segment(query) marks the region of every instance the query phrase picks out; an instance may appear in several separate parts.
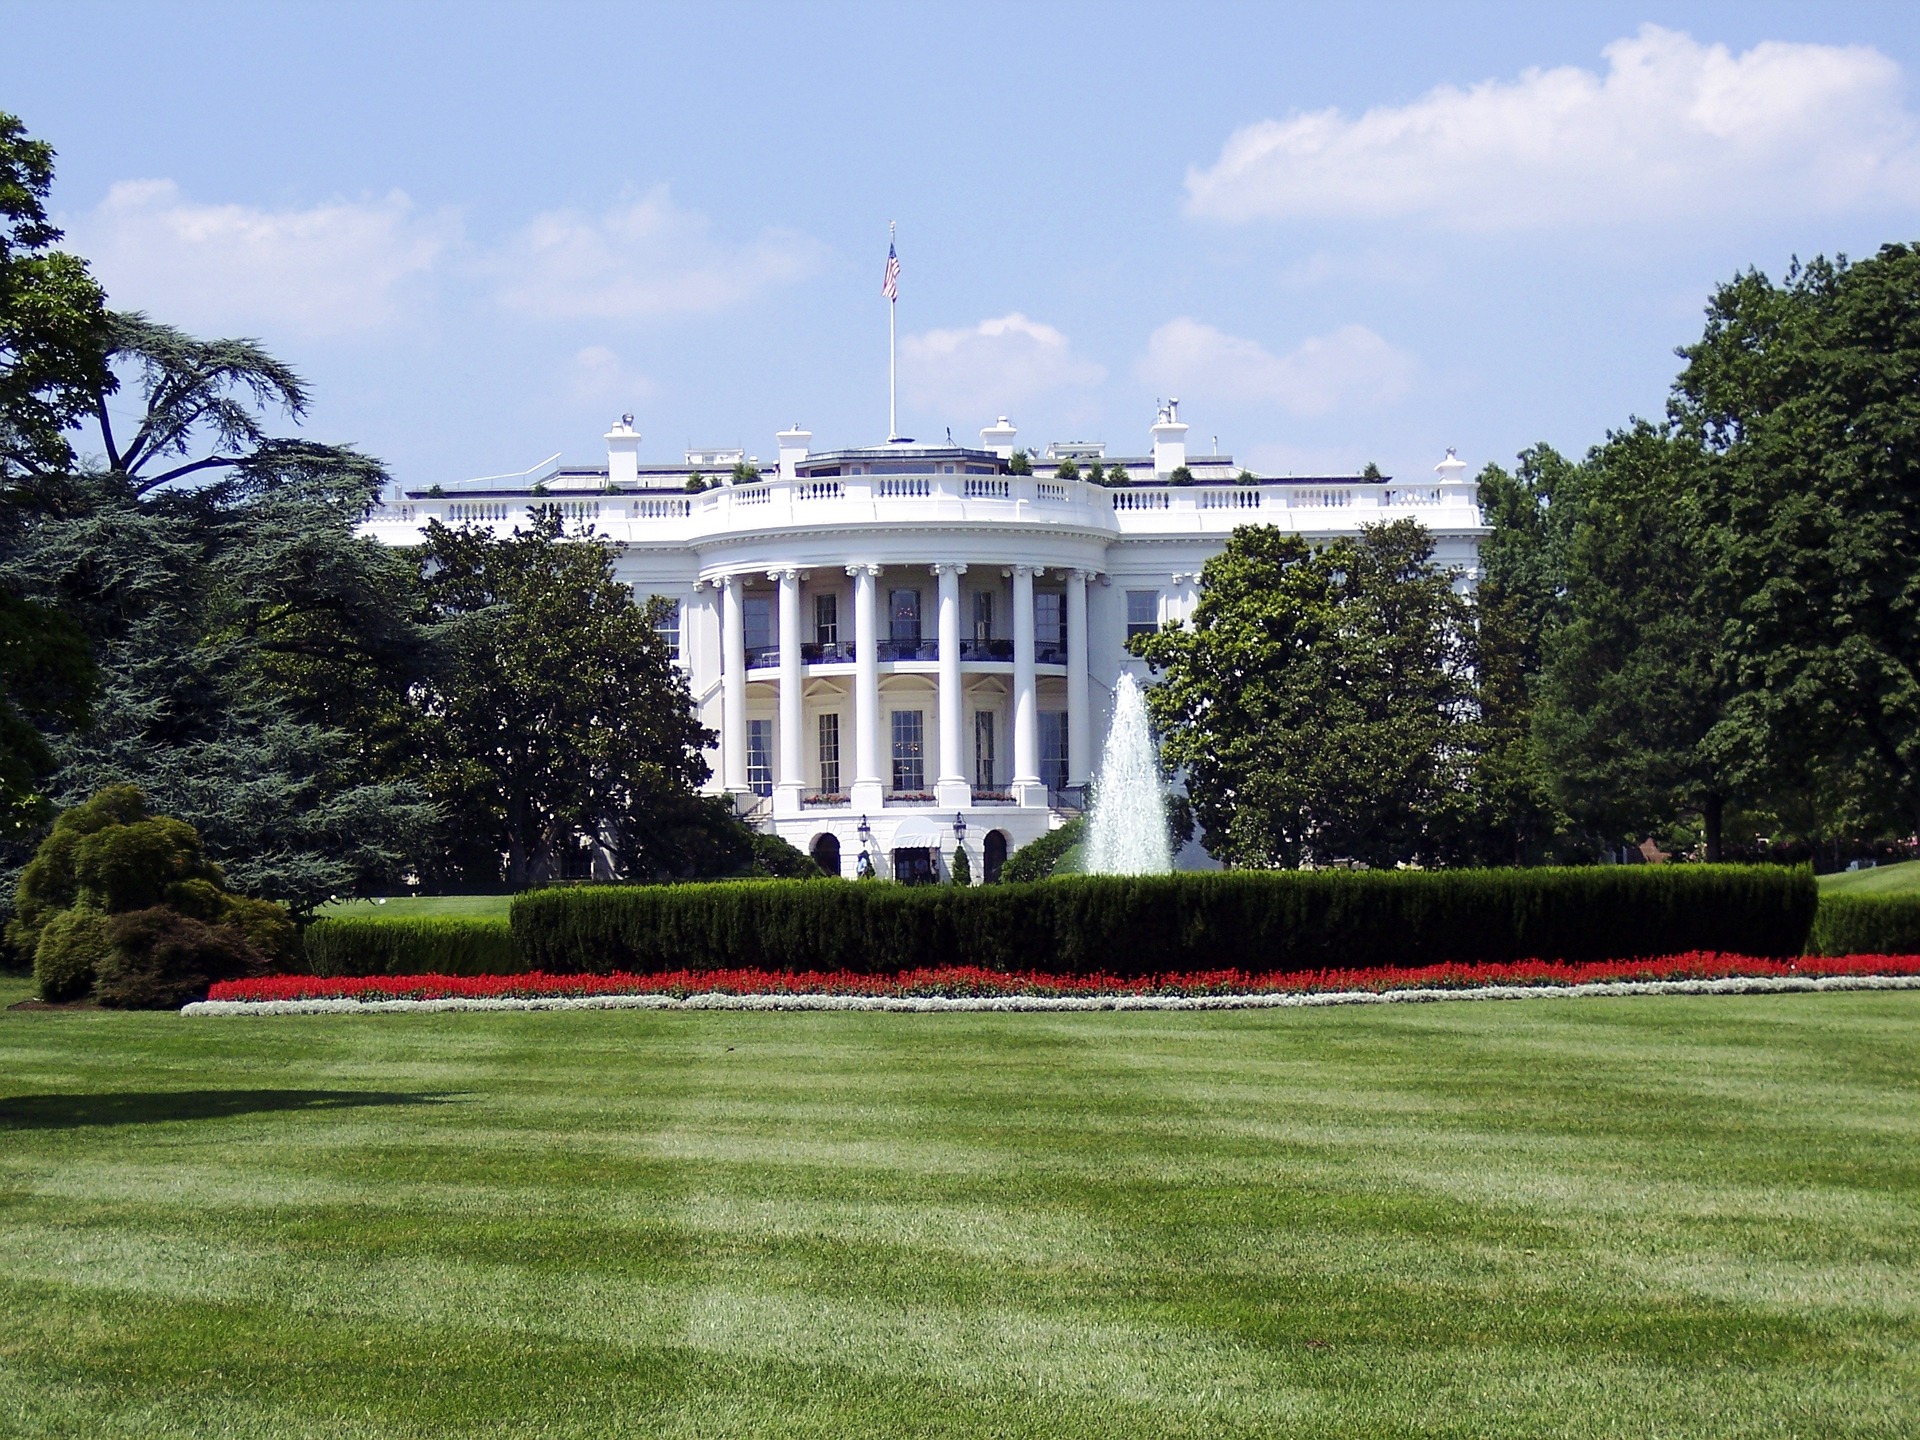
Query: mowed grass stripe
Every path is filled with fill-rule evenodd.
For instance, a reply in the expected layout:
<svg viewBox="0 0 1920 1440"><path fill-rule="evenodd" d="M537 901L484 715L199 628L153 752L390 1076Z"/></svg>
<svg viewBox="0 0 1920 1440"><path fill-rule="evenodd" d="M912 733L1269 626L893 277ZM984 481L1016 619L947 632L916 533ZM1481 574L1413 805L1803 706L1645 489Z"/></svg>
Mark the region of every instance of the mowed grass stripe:
<svg viewBox="0 0 1920 1440"><path fill-rule="evenodd" d="M1916 1374L1915 1033L1920 997L1846 995L1605 1002L1254 1016L529 1015L195 1023L171 1016L7 1015L0 1022L6 1144L0 1157L0 1430L28 1434L1020 1434L1899 1434L1912 1428ZM253 1090L333 1097L230 1114L200 1097ZM102 1123L62 1124L55 1095L121 1096Z"/></svg>

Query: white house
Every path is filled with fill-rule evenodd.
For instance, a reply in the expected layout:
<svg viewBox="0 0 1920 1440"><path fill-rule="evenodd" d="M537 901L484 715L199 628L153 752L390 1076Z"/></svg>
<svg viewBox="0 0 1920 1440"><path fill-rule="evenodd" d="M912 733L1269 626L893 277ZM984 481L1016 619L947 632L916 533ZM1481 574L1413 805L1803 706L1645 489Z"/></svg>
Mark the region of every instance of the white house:
<svg viewBox="0 0 1920 1440"><path fill-rule="evenodd" d="M1435 534L1438 563L1474 581L1483 524L1467 466L1449 451L1432 480L1246 477L1227 455L1188 455L1176 401L1158 412L1149 456L1108 457L1099 443L1054 444L1032 458L1030 475L1015 473L1015 429L1004 417L982 431L979 447L901 442L816 453L800 427L780 432L777 473L735 482L741 450L690 451L676 464L642 464L630 416L607 433L608 465L394 492L368 515L366 532L393 545L416 543L428 518L508 532L542 504L620 544L617 570L641 598L660 594L675 605L670 634L703 722L719 734L712 785L736 796L743 814L850 877L865 863L904 879L942 874L956 842L966 845L975 877L994 874L1007 853L1075 814L1104 736L1113 688L1123 670L1146 671L1125 649L1126 637L1190 614L1202 565L1240 524L1270 524L1324 541L1382 520L1414 516ZM1058 476L1064 460L1126 477L1116 488ZM722 483L696 494L687 487L694 470Z"/></svg>

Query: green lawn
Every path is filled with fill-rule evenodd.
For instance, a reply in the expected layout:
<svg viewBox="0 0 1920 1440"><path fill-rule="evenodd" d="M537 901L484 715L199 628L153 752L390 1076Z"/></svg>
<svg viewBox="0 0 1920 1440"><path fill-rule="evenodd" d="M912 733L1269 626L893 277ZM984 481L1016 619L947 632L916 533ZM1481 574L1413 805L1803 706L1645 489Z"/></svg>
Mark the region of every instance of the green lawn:
<svg viewBox="0 0 1920 1440"><path fill-rule="evenodd" d="M15 1436L1334 1436L1913 1436L1920 1427L1920 993L1450 1005L1270 1013L945 1016L596 1013L222 1020L96 1013L0 1012L0 1435Z"/></svg>
<svg viewBox="0 0 1920 1440"><path fill-rule="evenodd" d="M1920 861L1908 861L1860 871L1838 872L1817 877L1822 894L1870 895L1880 894L1920 893Z"/></svg>
<svg viewBox="0 0 1920 1440"><path fill-rule="evenodd" d="M514 896L508 895L480 895L476 896L430 896L390 898L382 901L362 900L334 901L319 907L318 915L372 919L408 919L432 916L449 916L506 919Z"/></svg>

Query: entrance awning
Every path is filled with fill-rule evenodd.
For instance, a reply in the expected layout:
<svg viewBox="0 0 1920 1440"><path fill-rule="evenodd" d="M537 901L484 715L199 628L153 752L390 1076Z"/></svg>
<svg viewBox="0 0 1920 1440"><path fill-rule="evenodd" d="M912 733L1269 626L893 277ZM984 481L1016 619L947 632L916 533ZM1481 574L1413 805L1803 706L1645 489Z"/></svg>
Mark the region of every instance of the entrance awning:
<svg viewBox="0 0 1920 1440"><path fill-rule="evenodd" d="M899 821L886 840L887 848L941 848L954 842L951 830L930 817L913 816Z"/></svg>

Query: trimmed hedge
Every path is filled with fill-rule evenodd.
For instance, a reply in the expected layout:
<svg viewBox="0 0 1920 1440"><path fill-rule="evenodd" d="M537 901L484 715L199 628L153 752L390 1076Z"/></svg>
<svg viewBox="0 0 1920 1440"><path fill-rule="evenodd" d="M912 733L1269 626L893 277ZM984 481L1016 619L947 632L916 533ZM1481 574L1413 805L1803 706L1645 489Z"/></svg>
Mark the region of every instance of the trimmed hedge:
<svg viewBox="0 0 1920 1440"><path fill-rule="evenodd" d="M1037 884L978 887L821 886L762 883L550 890L522 895L512 904L511 923L525 967L557 974L747 967L880 973L919 966L960 965L1132 976L1238 968L1265 972L1457 962L1624 959L1700 950L1789 957L1803 953L1818 897L1810 870L1760 866L1673 867L1428 872L1241 872L1153 877L1074 877Z"/></svg>
<svg viewBox="0 0 1920 1440"><path fill-rule="evenodd" d="M1822 955L1903 955L1920 954L1920 895L1906 894L1849 896L1841 894L1822 896L1813 925L1810 951Z"/></svg>
<svg viewBox="0 0 1920 1440"><path fill-rule="evenodd" d="M506 919L445 916L423 916L403 919L320 918L307 927L304 937L306 971L316 976L349 977L429 973L453 975L498 975L519 973L529 968L523 961Z"/></svg>

